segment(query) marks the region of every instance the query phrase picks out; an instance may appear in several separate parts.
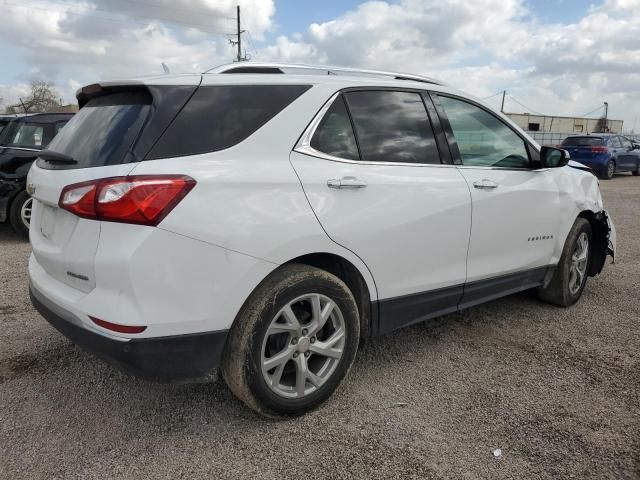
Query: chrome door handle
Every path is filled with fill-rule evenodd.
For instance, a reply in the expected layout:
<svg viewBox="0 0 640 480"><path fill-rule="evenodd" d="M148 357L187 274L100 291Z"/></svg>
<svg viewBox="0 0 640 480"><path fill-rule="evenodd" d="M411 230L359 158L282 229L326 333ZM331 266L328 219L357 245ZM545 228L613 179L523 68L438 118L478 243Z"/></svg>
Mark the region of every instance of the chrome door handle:
<svg viewBox="0 0 640 480"><path fill-rule="evenodd" d="M327 180L327 185L329 188L340 189L360 189L366 187L367 183L355 177L351 176L346 176L341 179L331 179Z"/></svg>
<svg viewBox="0 0 640 480"><path fill-rule="evenodd" d="M484 179L480 181L473 182L473 186L478 189L492 190L498 187L498 184L488 179Z"/></svg>

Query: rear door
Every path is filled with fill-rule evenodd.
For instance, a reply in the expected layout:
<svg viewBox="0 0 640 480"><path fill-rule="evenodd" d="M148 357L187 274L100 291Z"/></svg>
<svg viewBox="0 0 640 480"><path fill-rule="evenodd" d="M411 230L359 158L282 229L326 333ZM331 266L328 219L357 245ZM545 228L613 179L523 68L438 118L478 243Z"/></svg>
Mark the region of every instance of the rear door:
<svg viewBox="0 0 640 480"><path fill-rule="evenodd" d="M64 186L102 178L127 175L155 142L160 134L197 87L197 84L179 92L139 85L134 87L124 86L104 91L89 100L70 121L58 133L46 149L72 157L74 163L56 163L39 158L32 167L27 178L27 189L34 199L30 229L30 239L34 256L41 267L51 276L63 283L85 292L91 291L95 286L94 259L100 236L100 221L81 218L57 207ZM170 103L162 107L161 102Z"/></svg>
<svg viewBox="0 0 640 480"><path fill-rule="evenodd" d="M441 133L432 103L416 91L357 90L338 95L319 113L320 122L314 121L291 156L292 163L302 183L310 204L327 234L336 242L357 254L370 269L377 285L380 302L381 333L456 309L466 275L466 252L470 229L470 195L465 180L453 165L441 162L441 153L447 163L448 150L440 152L436 139ZM435 121L432 126L427 110Z"/></svg>
<svg viewBox="0 0 640 480"><path fill-rule="evenodd" d="M466 307L501 295L511 290L516 291L527 285L533 286L542 280L547 266L551 263L555 242L559 241L560 216L556 213L562 208L557 178L560 169L540 169L533 154L537 153L504 121L479 105L458 97L439 95L437 99L442 121L449 135L453 155L461 164L458 168L468 183L472 198L472 226L468 252L467 283L461 306Z"/></svg>

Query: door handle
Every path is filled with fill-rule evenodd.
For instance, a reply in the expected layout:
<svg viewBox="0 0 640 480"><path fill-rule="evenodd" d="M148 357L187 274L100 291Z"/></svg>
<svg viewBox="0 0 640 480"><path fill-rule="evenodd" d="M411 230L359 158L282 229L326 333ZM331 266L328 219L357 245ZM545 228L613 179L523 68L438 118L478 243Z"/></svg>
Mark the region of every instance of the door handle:
<svg viewBox="0 0 640 480"><path fill-rule="evenodd" d="M355 177L351 176L346 176L341 179L331 179L327 180L327 185L329 188L340 189L360 189L366 187L367 183Z"/></svg>
<svg viewBox="0 0 640 480"><path fill-rule="evenodd" d="M490 190L494 189L498 187L498 184L488 179L484 179L482 180L473 182L473 187L479 189Z"/></svg>

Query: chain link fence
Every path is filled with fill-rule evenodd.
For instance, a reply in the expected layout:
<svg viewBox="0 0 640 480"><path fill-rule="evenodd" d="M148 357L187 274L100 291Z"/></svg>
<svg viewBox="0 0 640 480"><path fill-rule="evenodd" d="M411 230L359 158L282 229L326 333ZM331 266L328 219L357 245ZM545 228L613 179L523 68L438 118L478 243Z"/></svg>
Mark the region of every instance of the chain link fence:
<svg viewBox="0 0 640 480"><path fill-rule="evenodd" d="M577 135L574 133L563 133L541 132L527 132L529 136L536 140L540 145L560 145L565 138L570 135ZM640 143L640 135L624 135L625 137ZM595 133L591 135L598 135Z"/></svg>

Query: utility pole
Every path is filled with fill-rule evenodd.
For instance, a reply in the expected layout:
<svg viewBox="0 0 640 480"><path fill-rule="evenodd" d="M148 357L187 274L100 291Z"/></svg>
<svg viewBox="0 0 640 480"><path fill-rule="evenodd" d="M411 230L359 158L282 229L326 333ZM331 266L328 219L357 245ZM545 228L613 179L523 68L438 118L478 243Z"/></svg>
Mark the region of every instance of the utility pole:
<svg viewBox="0 0 640 480"><path fill-rule="evenodd" d="M608 102L604 102L604 124L605 130L603 131L607 132L609 131L608 124Z"/></svg>
<svg viewBox="0 0 640 480"><path fill-rule="evenodd" d="M237 53L235 61L237 62L246 61L247 57L242 55L241 35L246 31L242 30L241 27L240 6L238 4L237 9L237 30L235 36L236 36L236 40L229 39L230 44L237 47Z"/></svg>
<svg viewBox="0 0 640 480"><path fill-rule="evenodd" d="M502 100L501 105L501 113L504 113L504 104L505 102L506 90L503 90Z"/></svg>

